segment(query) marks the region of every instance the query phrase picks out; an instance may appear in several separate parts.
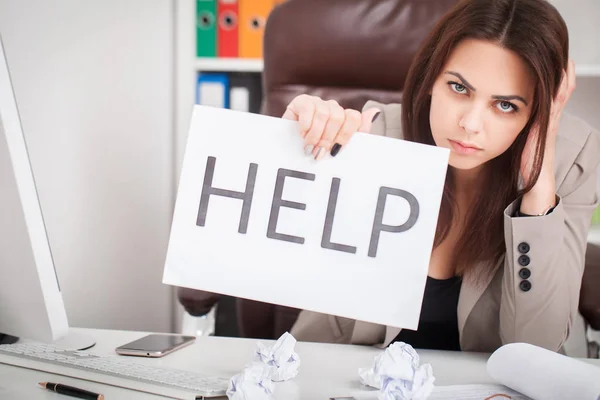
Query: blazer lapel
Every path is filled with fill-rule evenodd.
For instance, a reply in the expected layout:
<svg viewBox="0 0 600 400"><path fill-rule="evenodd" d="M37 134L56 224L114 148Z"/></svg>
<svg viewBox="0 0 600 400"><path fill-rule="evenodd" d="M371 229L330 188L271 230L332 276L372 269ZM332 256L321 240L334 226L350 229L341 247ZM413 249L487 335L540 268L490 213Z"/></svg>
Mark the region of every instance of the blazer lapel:
<svg viewBox="0 0 600 400"><path fill-rule="evenodd" d="M457 311L458 323L461 345L463 341L463 333L467 319L475 305L489 285L498 269L494 269L494 273L487 274L476 283L472 272L465 274L459 298ZM482 270L485 266L481 263L469 271ZM502 259L499 263L503 263Z"/></svg>
<svg viewBox="0 0 600 400"><path fill-rule="evenodd" d="M496 273L488 274L477 283L474 282L472 273L468 273L463 280L463 285L460 293L457 311L458 321L458 326L461 343L462 344L463 331L468 317L475 305L489 285L495 274ZM400 332L401 328L386 326L385 337L382 347L387 347L397 336ZM479 265L477 269L481 270L484 265Z"/></svg>

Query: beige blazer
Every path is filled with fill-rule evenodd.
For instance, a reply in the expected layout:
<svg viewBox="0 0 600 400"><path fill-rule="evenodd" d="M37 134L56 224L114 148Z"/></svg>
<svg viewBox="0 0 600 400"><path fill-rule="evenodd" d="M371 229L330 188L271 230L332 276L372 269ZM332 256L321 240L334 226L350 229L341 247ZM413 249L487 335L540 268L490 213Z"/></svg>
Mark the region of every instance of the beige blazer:
<svg viewBox="0 0 600 400"><path fill-rule="evenodd" d="M461 350L491 352L504 344L514 342L526 342L556 351L561 350L577 312L588 230L592 214L598 203L596 178L600 155L600 134L578 118L563 112L556 141L555 172L558 202L554 210L546 216L514 218L518 200L509 205L504 212L505 256L495 273L480 284L475 284L468 274L464 276L457 309ZM291 332L298 340L387 346L400 332L399 328L389 327L302 310ZM399 104L383 104L368 102L364 108L379 107L382 111L372 127L372 134L401 138L401 108ZM521 268L519 257L532 274L527 280L531 285L530 290L519 275Z"/></svg>

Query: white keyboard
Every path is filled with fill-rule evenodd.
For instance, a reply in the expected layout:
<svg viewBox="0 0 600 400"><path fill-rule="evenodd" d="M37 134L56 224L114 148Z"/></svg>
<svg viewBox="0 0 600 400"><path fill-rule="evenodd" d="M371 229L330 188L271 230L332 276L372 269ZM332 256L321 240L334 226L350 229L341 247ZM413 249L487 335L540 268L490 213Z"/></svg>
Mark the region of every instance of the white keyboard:
<svg viewBox="0 0 600 400"><path fill-rule="evenodd" d="M211 377L188 371L156 367L137 362L124 356L100 356L81 351L68 351L59 349L51 345L32 343L18 343L9 345L0 345L0 363L27 368L106 384L178 399L191 399L195 400L207 398L225 396L228 380L216 377Z"/></svg>

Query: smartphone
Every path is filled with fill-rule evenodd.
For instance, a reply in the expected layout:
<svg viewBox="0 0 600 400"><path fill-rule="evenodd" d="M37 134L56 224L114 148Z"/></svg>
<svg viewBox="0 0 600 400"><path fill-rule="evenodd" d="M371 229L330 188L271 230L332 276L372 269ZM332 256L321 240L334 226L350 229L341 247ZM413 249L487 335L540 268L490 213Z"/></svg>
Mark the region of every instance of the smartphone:
<svg viewBox="0 0 600 400"><path fill-rule="evenodd" d="M196 338L193 336L164 334L151 334L139 339L123 345L115 349L116 353L123 355L147 357L154 357L156 358L164 356L174 351L194 342Z"/></svg>

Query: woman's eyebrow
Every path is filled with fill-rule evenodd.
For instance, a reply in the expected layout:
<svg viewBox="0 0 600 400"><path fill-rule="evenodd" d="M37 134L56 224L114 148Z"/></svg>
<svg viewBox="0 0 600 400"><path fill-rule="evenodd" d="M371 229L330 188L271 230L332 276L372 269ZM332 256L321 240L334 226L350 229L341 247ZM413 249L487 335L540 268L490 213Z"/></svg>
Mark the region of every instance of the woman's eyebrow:
<svg viewBox="0 0 600 400"><path fill-rule="evenodd" d="M476 90L460 73L452 71L447 71L444 73L448 74L453 75L459 78L462 82L462 84L472 91L474 91L475 93Z"/></svg>
<svg viewBox="0 0 600 400"><path fill-rule="evenodd" d="M500 96L502 95L493 95L492 98L497 100L506 101L514 100L518 100L522 102L527 106L528 104L526 100L523 97L516 95Z"/></svg>
<svg viewBox="0 0 600 400"><path fill-rule="evenodd" d="M514 100L518 100L522 102L526 105L529 103L521 96L517 95L493 95L492 98L496 100L507 101ZM476 93L476 90L460 73L452 71L447 71L444 73L448 74L453 75L459 78L462 82L462 84L472 91Z"/></svg>

